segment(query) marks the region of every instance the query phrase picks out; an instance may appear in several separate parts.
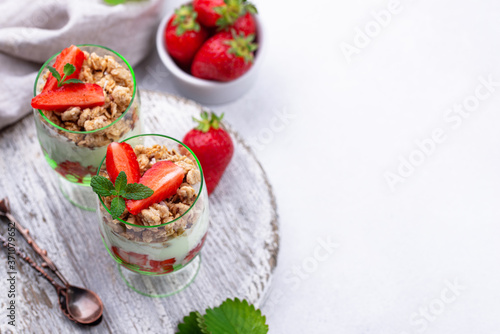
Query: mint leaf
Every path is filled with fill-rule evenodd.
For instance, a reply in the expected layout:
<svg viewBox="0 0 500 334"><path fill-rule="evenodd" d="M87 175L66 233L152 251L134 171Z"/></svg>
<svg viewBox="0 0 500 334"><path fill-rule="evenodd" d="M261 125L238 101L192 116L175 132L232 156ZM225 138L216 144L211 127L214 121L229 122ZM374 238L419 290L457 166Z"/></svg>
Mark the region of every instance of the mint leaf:
<svg viewBox="0 0 500 334"><path fill-rule="evenodd" d="M93 176L90 184L94 192L98 194L99 195L106 197L107 196L111 196L114 189L112 182L108 179L102 176Z"/></svg>
<svg viewBox="0 0 500 334"><path fill-rule="evenodd" d="M122 196L127 185L127 176L125 172L123 171L121 171L118 175L115 181L115 185L116 193L118 196Z"/></svg>
<svg viewBox="0 0 500 334"><path fill-rule="evenodd" d="M197 311L195 312L191 312L188 316L184 317L183 321L184 322L178 325L178 330L180 330L176 333L185 334L204 334L200 327L199 322L204 322L202 315L198 312Z"/></svg>
<svg viewBox="0 0 500 334"><path fill-rule="evenodd" d="M61 84L65 85L63 84L78 83L82 83L84 82L78 79L69 79L65 81Z"/></svg>
<svg viewBox="0 0 500 334"><path fill-rule="evenodd" d="M125 200L121 197L115 197L112 201L111 203L110 212L113 219L117 219L118 218L122 215L125 210L126 206Z"/></svg>
<svg viewBox="0 0 500 334"><path fill-rule="evenodd" d="M63 69L63 72L65 76L69 76L74 73L76 69L75 66L70 63L66 63Z"/></svg>
<svg viewBox="0 0 500 334"><path fill-rule="evenodd" d="M142 184L136 183L131 183L133 184L129 184L125 187L123 195L122 196L127 199L138 200L147 198L153 195L154 191L148 187Z"/></svg>
<svg viewBox="0 0 500 334"><path fill-rule="evenodd" d="M60 82L61 78L60 74L58 72L54 67L50 66L48 66L48 70L50 71L54 78L56 78L57 81Z"/></svg>
<svg viewBox="0 0 500 334"><path fill-rule="evenodd" d="M228 299L218 307L212 309L208 309L204 317L206 327L209 333L225 334L240 333L265 334L269 331L268 325L266 325L266 318L261 314L260 310L256 310L253 305L249 305L246 300L241 301L237 298L234 300Z"/></svg>

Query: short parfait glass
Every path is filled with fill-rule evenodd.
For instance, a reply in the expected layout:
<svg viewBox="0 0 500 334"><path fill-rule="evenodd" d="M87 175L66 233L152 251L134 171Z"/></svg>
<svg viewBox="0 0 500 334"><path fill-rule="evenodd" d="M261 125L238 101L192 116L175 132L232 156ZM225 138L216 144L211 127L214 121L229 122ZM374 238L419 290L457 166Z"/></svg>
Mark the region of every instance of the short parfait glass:
<svg viewBox="0 0 500 334"><path fill-rule="evenodd" d="M98 199L101 237L106 248L111 256L118 264L118 269L122 278L130 288L141 294L152 297L164 297L172 295L186 288L195 278L201 266L201 256L200 251L206 239L209 223L209 209L208 196L200 162L192 151L180 141L167 136L155 134L145 134L123 140L136 149L137 144L147 148L158 145L171 151L175 150L193 161L194 170L199 174L199 178L191 186L194 191L189 206L185 208L185 212L176 214L174 219L162 224L147 226L131 223L129 219L113 219L103 197L98 195ZM104 157L98 171L98 175L106 176L106 162ZM164 201L171 201L178 194Z"/></svg>
<svg viewBox="0 0 500 334"><path fill-rule="evenodd" d="M52 169L57 173L59 186L65 198L78 207L91 211L96 211L95 197L90 186L91 177L96 175L100 163L106 152L106 148L109 143L133 136L141 133L140 108L140 98L133 69L126 59L118 53L103 46L87 44L77 46L83 51L103 58L112 57L119 66L118 69L103 68L91 63L89 67L93 83L103 83L106 99L106 104L103 108L111 105L108 115L116 110L109 101L113 96L112 88L116 89L121 75L127 74L128 85L133 86L133 90L130 101L120 116L107 125L87 131L75 131L74 128L79 121L82 126L85 120L83 114L93 113L94 109L80 111L79 118L73 120L73 124L67 122L62 116L58 117L55 112L33 109L38 139L45 158ZM35 81L34 88L34 96L38 95L43 89L49 72L47 66L53 66L59 53L51 57L41 68Z"/></svg>

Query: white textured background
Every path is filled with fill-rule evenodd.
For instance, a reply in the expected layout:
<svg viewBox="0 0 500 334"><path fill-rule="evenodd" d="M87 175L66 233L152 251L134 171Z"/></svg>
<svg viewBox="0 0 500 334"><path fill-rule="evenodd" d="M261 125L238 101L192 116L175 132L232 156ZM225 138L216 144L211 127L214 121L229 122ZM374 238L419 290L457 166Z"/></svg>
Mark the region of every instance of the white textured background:
<svg viewBox="0 0 500 334"><path fill-rule="evenodd" d="M389 8L391 1L260 1L255 1L266 24L269 49L258 80L251 91L235 103L212 107L216 112L225 112L231 125L251 143L269 175L277 196L281 221L281 247L278 266L269 299L263 308L273 333L384 333L498 333L500 329L500 208L500 85L458 124L457 117L445 119L446 111L468 100L471 104L481 76L500 83L500 2L496 0L468 1L400 0L398 13L348 61L339 47L343 42L353 45L357 29L376 28L373 13ZM176 93L154 49L151 56L136 69L142 88ZM431 138L433 132L440 129L444 133L435 148L391 190L385 178L387 172L396 173L402 159L422 157L415 142ZM337 246L330 254L321 248L322 242L334 242ZM182 0L168 2L167 8L179 5ZM459 285L458 290L449 289L449 285ZM488 93L484 86L478 92Z"/></svg>

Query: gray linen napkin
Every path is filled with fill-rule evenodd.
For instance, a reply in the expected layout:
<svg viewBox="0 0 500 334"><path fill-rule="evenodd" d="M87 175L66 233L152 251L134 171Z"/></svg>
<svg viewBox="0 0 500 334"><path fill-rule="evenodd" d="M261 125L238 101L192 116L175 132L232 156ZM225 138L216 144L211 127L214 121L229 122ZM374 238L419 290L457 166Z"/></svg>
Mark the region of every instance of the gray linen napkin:
<svg viewBox="0 0 500 334"><path fill-rule="evenodd" d="M103 0L0 0L0 129L15 122L31 111L30 103L33 96L33 86L36 75L42 64L54 54L73 44L96 44L108 47L120 53L134 66L147 55L154 43L153 36L158 23L162 0L147 0L112 6L105 4Z"/></svg>

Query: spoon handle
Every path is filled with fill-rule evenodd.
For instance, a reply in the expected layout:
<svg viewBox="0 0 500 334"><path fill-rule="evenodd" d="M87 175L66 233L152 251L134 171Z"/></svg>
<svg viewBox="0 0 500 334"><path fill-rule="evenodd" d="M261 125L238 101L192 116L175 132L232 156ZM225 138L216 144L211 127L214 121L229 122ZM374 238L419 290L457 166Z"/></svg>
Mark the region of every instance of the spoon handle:
<svg viewBox="0 0 500 334"><path fill-rule="evenodd" d="M36 270L55 287L58 291L64 288L55 282L55 281L46 271L35 263L32 259L16 246L11 246L9 247L9 243L6 238L0 235L0 241L5 248L8 248L6 249L13 247L15 250L16 255L17 255L29 264Z"/></svg>
<svg viewBox="0 0 500 334"><path fill-rule="evenodd" d="M43 266L48 266L56 275L63 283L66 286L68 286L68 282L60 272L56 266L51 259L47 256L47 251L39 247L38 245L29 233L29 230L25 228L14 218L10 212L10 207L9 203L8 198L3 198L5 199L0 200L0 213L7 217L10 221L21 234L35 252L41 256L44 262Z"/></svg>

